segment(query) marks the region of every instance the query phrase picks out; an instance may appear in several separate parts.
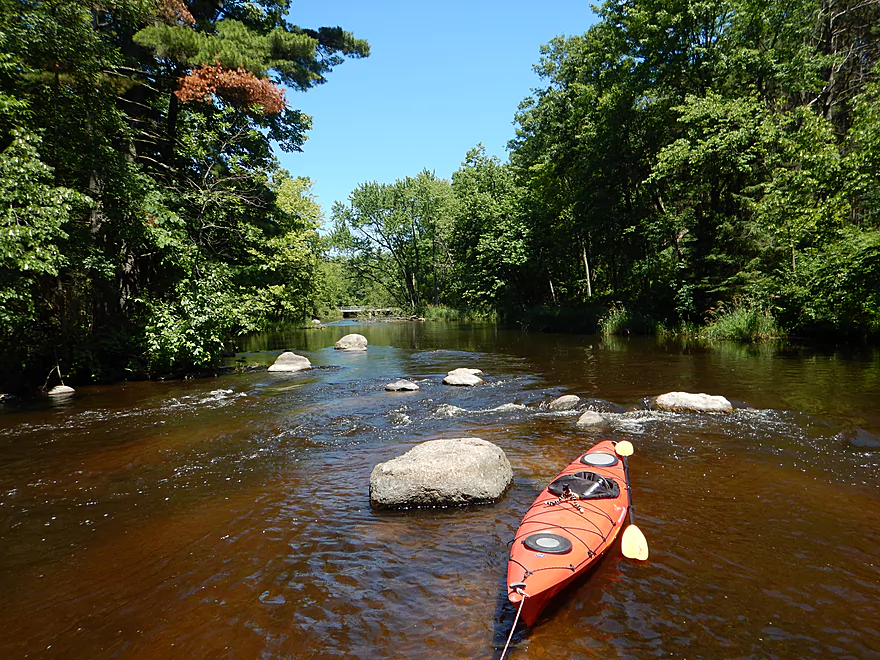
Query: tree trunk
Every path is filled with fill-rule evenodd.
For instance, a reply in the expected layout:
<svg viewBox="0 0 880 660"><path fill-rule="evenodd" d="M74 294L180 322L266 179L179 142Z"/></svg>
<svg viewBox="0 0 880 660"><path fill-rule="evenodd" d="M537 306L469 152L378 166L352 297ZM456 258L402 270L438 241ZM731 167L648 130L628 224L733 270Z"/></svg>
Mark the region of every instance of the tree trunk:
<svg viewBox="0 0 880 660"><path fill-rule="evenodd" d="M585 271L586 280L587 288L587 296L592 297L591 275L585 242L582 241L582 254Z"/></svg>

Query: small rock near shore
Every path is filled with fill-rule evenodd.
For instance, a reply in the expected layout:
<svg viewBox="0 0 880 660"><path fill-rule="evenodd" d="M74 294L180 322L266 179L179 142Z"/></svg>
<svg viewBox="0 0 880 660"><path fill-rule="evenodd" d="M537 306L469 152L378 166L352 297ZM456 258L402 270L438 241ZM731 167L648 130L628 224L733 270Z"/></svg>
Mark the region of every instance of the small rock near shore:
<svg viewBox="0 0 880 660"><path fill-rule="evenodd" d="M51 396L62 396L71 395L75 393L74 388L66 385L58 385L49 390L48 395Z"/></svg>
<svg viewBox="0 0 880 660"><path fill-rule="evenodd" d="M296 354L290 351L286 351L279 355L275 362L267 370L271 372L296 372L311 369L312 366L308 358Z"/></svg>
<svg viewBox="0 0 880 660"><path fill-rule="evenodd" d="M566 411L571 410L577 407L580 401L580 397L576 395L562 395L549 404L549 409L556 411Z"/></svg>
<svg viewBox="0 0 880 660"><path fill-rule="evenodd" d="M416 383L405 379L400 379L385 385L385 390L394 392L403 391L416 391L420 389Z"/></svg>
<svg viewBox="0 0 880 660"><path fill-rule="evenodd" d="M344 336L335 343L334 348L338 350L355 351L366 351L368 346L368 342L366 337L362 335L353 333Z"/></svg>
<svg viewBox="0 0 880 660"><path fill-rule="evenodd" d="M715 396L702 393L696 394L684 392L671 392L657 396L648 403L651 408L672 412L695 412L728 413L732 411L733 407L729 400L722 396Z"/></svg>
<svg viewBox="0 0 880 660"><path fill-rule="evenodd" d="M400 456L375 466L370 477L370 502L374 509L445 506L496 502L511 484L513 476L509 461L501 448L479 438L436 439L421 443Z"/></svg>

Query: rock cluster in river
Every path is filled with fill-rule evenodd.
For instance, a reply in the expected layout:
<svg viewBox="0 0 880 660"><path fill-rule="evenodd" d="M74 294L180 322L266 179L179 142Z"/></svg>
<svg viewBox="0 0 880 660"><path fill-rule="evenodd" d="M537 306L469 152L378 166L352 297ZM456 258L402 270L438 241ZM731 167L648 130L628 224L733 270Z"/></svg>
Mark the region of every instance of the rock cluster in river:
<svg viewBox="0 0 880 660"><path fill-rule="evenodd" d="M366 351L368 347L368 341L366 337L359 334L353 333L344 336L337 341L334 346L334 349L338 350L353 351Z"/></svg>
<svg viewBox="0 0 880 660"><path fill-rule="evenodd" d="M421 443L400 456L375 466L370 477L370 503L375 508L399 508L444 506L485 503L497 501L511 484L513 476L511 465L502 448L479 438L435 439Z"/></svg>
<svg viewBox="0 0 880 660"><path fill-rule="evenodd" d="M304 370L310 370L312 366L308 358L294 353L290 351L286 351L281 353L272 365L267 370L271 372L296 372Z"/></svg>

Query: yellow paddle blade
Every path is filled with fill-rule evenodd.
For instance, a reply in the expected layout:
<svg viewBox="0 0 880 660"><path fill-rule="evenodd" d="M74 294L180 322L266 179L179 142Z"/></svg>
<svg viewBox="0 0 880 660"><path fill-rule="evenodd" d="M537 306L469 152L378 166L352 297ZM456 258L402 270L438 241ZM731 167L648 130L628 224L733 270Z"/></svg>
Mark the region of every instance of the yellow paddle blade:
<svg viewBox="0 0 880 660"><path fill-rule="evenodd" d="M626 457L633 454L634 450L632 443L624 440L617 443L615 447L616 453L620 456Z"/></svg>
<svg viewBox="0 0 880 660"><path fill-rule="evenodd" d="M644 561L648 559L649 554L647 541L644 535L639 528L631 524L624 531L621 542L622 552L625 557Z"/></svg>

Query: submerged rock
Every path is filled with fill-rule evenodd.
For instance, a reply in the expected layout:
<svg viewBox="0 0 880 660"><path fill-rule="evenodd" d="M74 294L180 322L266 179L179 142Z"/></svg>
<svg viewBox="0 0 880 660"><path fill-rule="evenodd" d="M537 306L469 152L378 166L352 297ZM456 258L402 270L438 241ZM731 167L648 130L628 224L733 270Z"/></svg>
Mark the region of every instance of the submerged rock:
<svg viewBox="0 0 880 660"><path fill-rule="evenodd" d="M672 392L656 396L649 404L651 408L672 412L699 412L728 413L732 411L732 406L729 400L722 396L715 396L702 393L696 394L684 392Z"/></svg>
<svg viewBox="0 0 880 660"><path fill-rule="evenodd" d="M58 385L49 390L48 395L51 396L66 396L74 394L75 392L74 388L64 385Z"/></svg>
<svg viewBox="0 0 880 660"><path fill-rule="evenodd" d="M592 427L605 425L607 420L603 415L593 411L585 411L579 418L576 423L578 427Z"/></svg>
<svg viewBox="0 0 880 660"><path fill-rule="evenodd" d="M271 372L296 372L311 369L312 366L308 358L294 353L289 350L280 354L274 363L267 370Z"/></svg>
<svg viewBox="0 0 880 660"><path fill-rule="evenodd" d="M385 385L385 390L394 392L401 391L416 391L420 389L416 383L405 379L401 379Z"/></svg>
<svg viewBox="0 0 880 660"><path fill-rule="evenodd" d="M481 384L485 381L477 375L460 370L456 370L453 372L449 372L442 382L447 385L458 386L473 386Z"/></svg>
<svg viewBox="0 0 880 660"><path fill-rule="evenodd" d="M587 410L590 410L602 413L623 413L628 410L623 406L606 400L595 398L588 398L584 400Z"/></svg>
<svg viewBox="0 0 880 660"><path fill-rule="evenodd" d="M335 343L334 348L338 350L355 351L366 351L368 346L368 340L362 335L354 333L344 336Z"/></svg>
<svg viewBox="0 0 880 660"><path fill-rule="evenodd" d="M507 412L524 410L528 407L523 404L510 403L506 403L485 411L483 412Z"/></svg>
<svg viewBox="0 0 880 660"><path fill-rule="evenodd" d="M562 395L549 404L549 409L556 411L566 411L571 410L577 407L580 401L580 397L576 395Z"/></svg>
<svg viewBox="0 0 880 660"><path fill-rule="evenodd" d="M870 432L862 428L857 428L840 433L837 437L843 440L853 447L863 449L880 449L880 436Z"/></svg>
<svg viewBox="0 0 880 660"><path fill-rule="evenodd" d="M441 404L437 409L434 414L437 416L446 417L451 417L466 413L468 413L466 409L456 406L448 404Z"/></svg>
<svg viewBox="0 0 880 660"><path fill-rule="evenodd" d="M370 477L370 503L375 508L398 508L444 506L494 502L501 497L511 484L513 475L509 461L501 448L478 437L433 440L421 443L400 456L375 466Z"/></svg>

